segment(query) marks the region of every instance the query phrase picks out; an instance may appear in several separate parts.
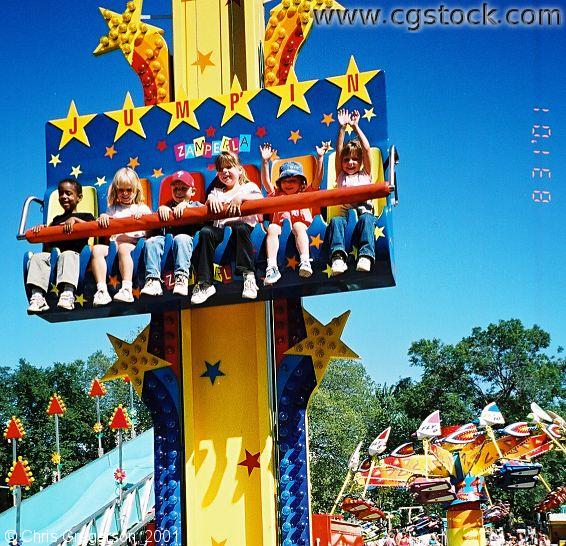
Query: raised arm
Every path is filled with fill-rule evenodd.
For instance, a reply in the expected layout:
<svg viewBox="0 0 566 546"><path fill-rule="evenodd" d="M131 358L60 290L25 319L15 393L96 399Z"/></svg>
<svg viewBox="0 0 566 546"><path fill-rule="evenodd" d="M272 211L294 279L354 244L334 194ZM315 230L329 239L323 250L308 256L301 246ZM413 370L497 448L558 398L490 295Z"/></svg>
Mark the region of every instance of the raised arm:
<svg viewBox="0 0 566 546"><path fill-rule="evenodd" d="M311 186L313 190L317 190L320 188L320 184L322 180L324 169L324 156L331 148L330 141L327 142L323 141L320 146L316 146L316 168Z"/></svg>
<svg viewBox="0 0 566 546"><path fill-rule="evenodd" d="M339 125L339 129L336 143L335 164L335 170L336 178L342 171L341 160L341 156L343 148L345 131L346 127L350 120L349 110L342 109L337 112L337 117Z"/></svg>
<svg viewBox="0 0 566 546"><path fill-rule="evenodd" d="M368 140L365 134L359 126L360 114L358 110L354 110L350 116L350 123L355 131L359 141L362 147L362 152L363 168L370 176L371 174L372 163L371 158L370 145Z"/></svg>
<svg viewBox="0 0 566 546"><path fill-rule="evenodd" d="M270 160L273 154L276 154L277 151L273 149L269 143L266 143L260 146L260 151L262 159L261 172L261 181L264 188L268 194L269 194L275 191L275 187L271 180L270 164Z"/></svg>

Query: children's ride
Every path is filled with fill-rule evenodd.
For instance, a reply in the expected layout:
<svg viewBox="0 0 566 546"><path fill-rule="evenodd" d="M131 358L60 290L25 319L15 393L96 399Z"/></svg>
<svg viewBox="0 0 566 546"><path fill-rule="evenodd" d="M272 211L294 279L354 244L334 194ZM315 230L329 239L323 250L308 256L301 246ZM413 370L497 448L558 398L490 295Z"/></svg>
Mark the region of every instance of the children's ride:
<svg viewBox="0 0 566 546"><path fill-rule="evenodd" d="M88 268L90 247L83 248L74 310L56 308L57 285L46 295L49 308L40 315L52 322L151 312L151 323L130 343L111 337L118 359L102 379L127 377L152 414L155 433L155 518L162 544L199 546L207 544L285 546L311 544L306 409L310 396L323 377L330 360L357 357L341 340L348 312L324 324L301 308L301 296L395 285L391 222L396 154L388 145L384 73L378 70L360 70L352 57L344 73L300 82L292 65L313 23L313 10L337 6L332 2L284 1L273 9L265 29L262 2L222 2L213 6L203 0L173 0L173 65L169 70L168 45L160 30L141 19L141 0L132 0L122 14L100 8L109 29L94 53L120 49L140 78L146 105L135 107L128 92L119 108L99 114L81 114L73 101L66 116L47 123L47 188L44 199L45 225L58 213L54 191L64 169L84 185L79 209L98 216L106 210L106 192L114 172L127 164L141 177L147 204L153 209L171 199L170 186L161 180L179 169L190 173L195 183L195 199L203 203L216 180L214 157L223 151L237 152L249 179L259 184L260 143L277 142L278 158L273 158L271 178L276 181L282 162L298 162L309 181L315 168L314 145L332 140L338 131L336 111L342 107L361 112L359 123L372 146L372 184L335 189L334 156L327 153L321 190L242 203L241 216L311 208L316 214L307 232L313 273L308 279L297 275L298 259L288 220L282 223L277 261L282 277L276 285L261 287L257 298L267 303L244 302L233 266L235 241L230 228L224 228L224 238L215 253L216 294L202 308L191 306L189 297L173 293L172 237L166 236L161 268L166 290L158 297L140 294L144 282L143 237L133 250L133 303L115 301L98 307L91 305L96 288ZM373 200L375 258L369 270L356 271L357 242L355 206L349 210L344 233L349 270L334 277L325 241L327 225L341 206ZM75 224L71 234L63 235L63 228L54 226L24 233L32 243L91 237L159 228L166 224L157 214L111 220L105 229L95 222ZM226 216L226 212L214 213L206 206L185 209L181 218L168 220L168 225L199 224ZM263 273L265 230L259 223L251 233L256 270ZM111 245L106 260L111 293L118 291L117 249ZM31 198L26 202L20 234L25 232L25 219Z"/></svg>

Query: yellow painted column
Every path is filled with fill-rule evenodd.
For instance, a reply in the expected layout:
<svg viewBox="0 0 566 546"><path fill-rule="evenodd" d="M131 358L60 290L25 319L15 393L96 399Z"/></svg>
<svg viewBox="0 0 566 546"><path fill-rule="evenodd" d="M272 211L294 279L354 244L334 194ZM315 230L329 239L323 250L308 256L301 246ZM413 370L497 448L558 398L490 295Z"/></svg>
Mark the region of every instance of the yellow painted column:
<svg viewBox="0 0 566 546"><path fill-rule="evenodd" d="M479 503L468 503L460 506L450 507L447 512L447 540L448 546L486 546L486 541L485 532L483 524L483 514Z"/></svg>
<svg viewBox="0 0 566 546"><path fill-rule="evenodd" d="M249 304L181 311L182 345L182 382L184 411L186 539L187 546L230 545L276 546L276 484L273 460L273 440L270 403L265 303Z"/></svg>

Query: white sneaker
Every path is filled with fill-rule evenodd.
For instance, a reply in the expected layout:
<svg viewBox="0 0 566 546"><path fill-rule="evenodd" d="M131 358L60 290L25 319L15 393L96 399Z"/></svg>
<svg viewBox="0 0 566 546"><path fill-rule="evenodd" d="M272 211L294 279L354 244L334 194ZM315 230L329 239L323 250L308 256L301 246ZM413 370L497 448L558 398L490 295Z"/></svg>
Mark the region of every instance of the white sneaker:
<svg viewBox="0 0 566 546"><path fill-rule="evenodd" d="M242 298L249 299L256 299L257 297L258 288L256 282L255 275L252 273L247 273L244 278L244 286L242 294Z"/></svg>
<svg viewBox="0 0 566 546"><path fill-rule="evenodd" d="M187 276L183 274L175 274L175 284L173 290L173 294L184 296L188 296L188 280L189 280Z"/></svg>
<svg viewBox="0 0 566 546"><path fill-rule="evenodd" d="M126 302L127 303L132 303L134 302L134 298L131 289L129 288L122 287L113 297L114 301Z"/></svg>
<svg viewBox="0 0 566 546"><path fill-rule="evenodd" d="M160 280L155 278L148 278L143 288L141 289L140 294L151 296L162 296L163 292Z"/></svg>
<svg viewBox="0 0 566 546"><path fill-rule="evenodd" d="M191 303L196 305L203 303L213 295L216 293L216 289L213 285L209 285L205 283L197 283L194 288L192 294L191 299Z"/></svg>
<svg viewBox="0 0 566 546"><path fill-rule="evenodd" d="M105 289L99 289L95 294L93 300L93 305L94 307L103 306L109 304L112 300L107 290Z"/></svg>
<svg viewBox="0 0 566 546"><path fill-rule="evenodd" d="M363 256L358 259L356 270L356 271L361 272L369 272L371 269L371 261L368 257L364 256Z"/></svg>
<svg viewBox="0 0 566 546"><path fill-rule="evenodd" d="M38 313L49 310L49 307L43 294L39 292L35 292L31 297L29 306L27 310L32 313Z"/></svg>
<svg viewBox="0 0 566 546"><path fill-rule="evenodd" d="M343 258L341 257L337 257L332 260L332 264L331 268L332 276L335 276L343 273L347 271L347 265Z"/></svg>
<svg viewBox="0 0 566 546"><path fill-rule="evenodd" d="M303 278L307 278L311 276L313 272L311 265L309 260L305 260L300 262L299 269L299 273L298 271L299 276Z"/></svg>
<svg viewBox="0 0 566 546"><path fill-rule="evenodd" d="M73 310L75 306L75 297L72 291L66 290L61 293L57 305L57 307L68 310Z"/></svg>
<svg viewBox="0 0 566 546"><path fill-rule="evenodd" d="M276 266L272 266L274 267L268 267L266 271L266 275L264 281L264 285L270 285L274 284L281 278L281 274Z"/></svg>

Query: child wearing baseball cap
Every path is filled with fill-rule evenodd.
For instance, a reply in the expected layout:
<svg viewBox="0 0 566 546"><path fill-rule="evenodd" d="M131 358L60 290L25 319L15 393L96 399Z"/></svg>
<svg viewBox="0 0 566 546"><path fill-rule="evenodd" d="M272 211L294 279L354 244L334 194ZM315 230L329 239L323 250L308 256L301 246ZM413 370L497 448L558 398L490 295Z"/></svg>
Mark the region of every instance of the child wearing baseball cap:
<svg viewBox="0 0 566 546"><path fill-rule="evenodd" d="M266 275L264 281L265 286L275 284L281 277L278 267L277 260L279 245L279 239L283 222L289 219L295 239L300 262L299 267L299 276L303 278L309 278L313 272L310 262L309 243L307 230L313 220L312 211L308 208L303 209L277 212L273 214L271 222L267 230L266 244L267 262ZM269 197L295 194L307 191L315 191L319 189L323 171L323 158L331 143L324 142L316 147L317 155L317 166L314 179L310 185L305 177L301 163L293 161L286 161L281 166L279 176L274 185L271 181L269 162L272 156L277 153L268 142L260 147L262 159L261 179Z"/></svg>
<svg viewBox="0 0 566 546"><path fill-rule="evenodd" d="M174 274L175 282L172 293L183 296L187 296L194 236L201 225L190 224L190 225L173 226L164 228L164 233L173 235ZM173 213L173 218L180 218L186 208L198 206L202 206L202 204L191 199L195 194L195 181L189 172L181 170L170 175L163 180L163 184L170 184L173 198L158 208L158 215L161 221L167 222ZM161 296L163 293L161 281L161 263L164 251L165 236L161 234L152 237L147 240L144 247L146 270L146 282L140 293L149 296Z"/></svg>

